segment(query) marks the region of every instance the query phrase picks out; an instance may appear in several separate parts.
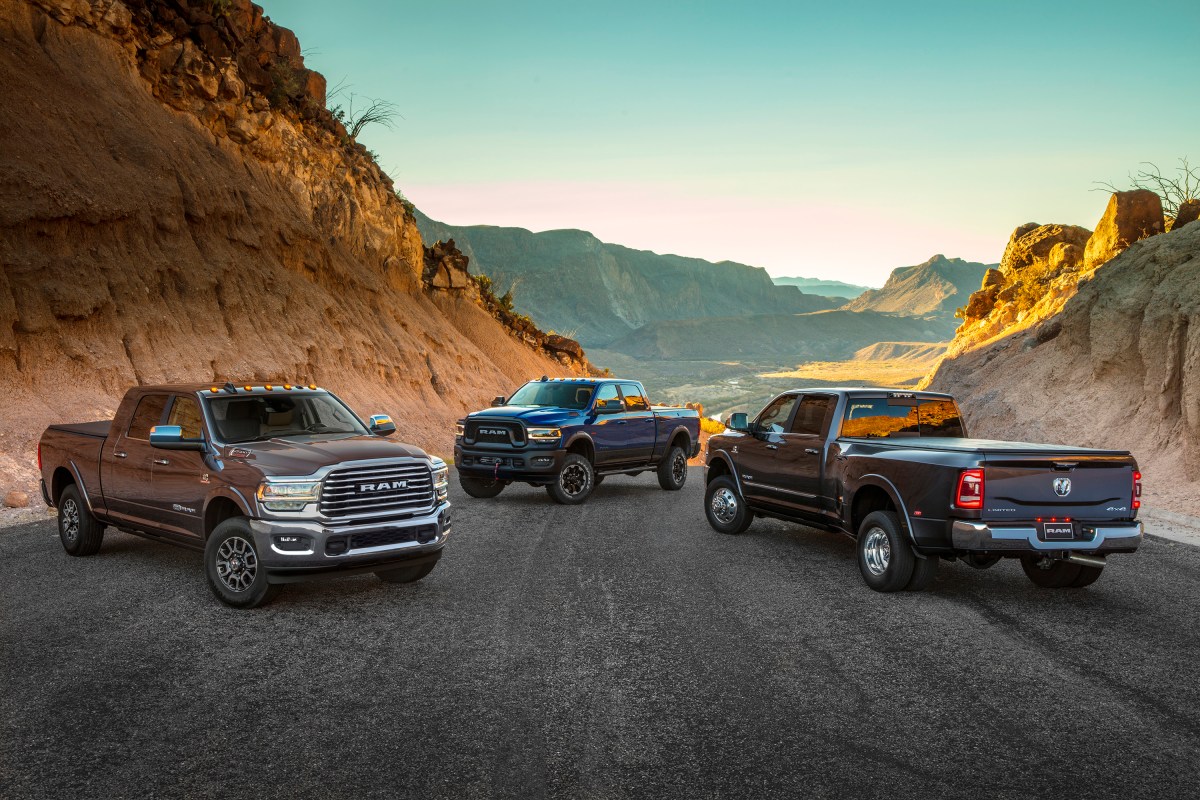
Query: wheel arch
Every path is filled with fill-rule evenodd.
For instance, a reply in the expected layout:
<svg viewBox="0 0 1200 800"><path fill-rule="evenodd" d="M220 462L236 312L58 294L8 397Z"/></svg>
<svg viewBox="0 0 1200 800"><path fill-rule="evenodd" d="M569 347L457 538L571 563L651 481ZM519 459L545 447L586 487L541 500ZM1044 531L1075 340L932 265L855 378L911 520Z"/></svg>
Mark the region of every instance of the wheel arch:
<svg viewBox="0 0 1200 800"><path fill-rule="evenodd" d="M677 445L682 447L686 455L690 456L690 449L692 442L692 437L690 432L685 425L680 424L671 433L664 455L670 451L672 447Z"/></svg>
<svg viewBox="0 0 1200 800"><path fill-rule="evenodd" d="M564 448L565 453L577 453L583 455L594 467L596 463L596 450L594 441L585 432L578 432L569 439Z"/></svg>
<svg viewBox="0 0 1200 800"><path fill-rule="evenodd" d="M216 526L228 519L240 516L250 517L251 513L243 498L232 492L221 491L211 496L205 503L203 515L203 530L205 540L209 537Z"/></svg>
<svg viewBox="0 0 1200 800"><path fill-rule="evenodd" d="M915 540L906 506L899 491L892 481L884 476L876 474L863 475L855 488L848 504L849 524L851 534L856 538L863 519L872 512L880 510L894 510L908 539L915 545Z"/></svg>

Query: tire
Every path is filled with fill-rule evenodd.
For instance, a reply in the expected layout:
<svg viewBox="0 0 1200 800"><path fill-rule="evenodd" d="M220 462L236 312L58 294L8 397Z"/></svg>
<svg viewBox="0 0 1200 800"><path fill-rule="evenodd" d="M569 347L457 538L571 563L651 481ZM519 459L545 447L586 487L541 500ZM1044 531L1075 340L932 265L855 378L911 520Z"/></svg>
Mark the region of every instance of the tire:
<svg viewBox="0 0 1200 800"><path fill-rule="evenodd" d="M1082 588L1090 585L1096 582L1103 572L1103 567L1092 567L1080 565L1080 572L1077 578L1070 584L1070 588Z"/></svg>
<svg viewBox="0 0 1200 800"><path fill-rule="evenodd" d="M857 539L858 562L863 579L871 589L881 592L895 592L906 588L913 579L917 559L908 541L901 531L897 515L891 511L875 511L868 515L860 526Z"/></svg>
<svg viewBox="0 0 1200 800"><path fill-rule="evenodd" d="M60 540L65 551L70 555L80 557L95 555L101 549L105 527L88 510L77 487L73 483L64 489L58 500L58 524Z"/></svg>
<svg viewBox="0 0 1200 800"><path fill-rule="evenodd" d="M547 485L547 491L555 502L567 505L577 505L585 502L596 486L593 466L585 457L576 453L567 455L553 482Z"/></svg>
<svg viewBox="0 0 1200 800"><path fill-rule="evenodd" d="M743 534L753 522L753 514L740 494L736 482L729 475L721 475L708 483L705 494L705 513L711 527L719 533L734 535Z"/></svg>
<svg viewBox="0 0 1200 800"><path fill-rule="evenodd" d="M676 445L671 447L664 458L658 466L657 471L658 481L662 489L669 491L678 491L685 485L687 477L687 457L683 448Z"/></svg>
<svg viewBox="0 0 1200 800"><path fill-rule="evenodd" d="M505 486L503 481L460 474L459 481L464 491L471 497L483 499L494 498L502 492Z"/></svg>
<svg viewBox="0 0 1200 800"><path fill-rule="evenodd" d="M269 584L266 570L259 562L258 553L252 532L246 519L241 517L233 517L218 524L207 540L204 552L204 558L206 577L211 591L223 604L236 608L248 609L267 603L278 593L280 586Z"/></svg>
<svg viewBox="0 0 1200 800"><path fill-rule="evenodd" d="M386 582L404 584L417 582L431 573L436 566L437 561L426 564L376 571L375 575L380 579Z"/></svg>
<svg viewBox="0 0 1200 800"><path fill-rule="evenodd" d="M1027 577L1037 586L1041 588L1066 588L1072 586L1079 577L1081 569L1080 565L1061 560L1048 560L1044 557L1035 555L1023 555L1020 560L1023 569Z"/></svg>
<svg viewBox="0 0 1200 800"><path fill-rule="evenodd" d="M940 559L934 555L926 558L916 557L912 576L905 587L905 591L920 591L926 589L936 576Z"/></svg>

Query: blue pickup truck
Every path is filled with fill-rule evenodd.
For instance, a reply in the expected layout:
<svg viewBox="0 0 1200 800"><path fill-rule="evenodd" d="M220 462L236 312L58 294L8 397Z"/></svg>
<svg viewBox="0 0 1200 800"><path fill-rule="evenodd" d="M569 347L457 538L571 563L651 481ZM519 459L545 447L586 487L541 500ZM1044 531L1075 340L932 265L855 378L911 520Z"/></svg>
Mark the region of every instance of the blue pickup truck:
<svg viewBox="0 0 1200 800"><path fill-rule="evenodd" d="M545 376L522 386L510 398L495 397L492 407L471 414L457 424L454 454L461 485L471 497L493 498L514 481L545 487L554 500L563 504L582 504L607 474L635 474L654 469L664 490L680 490L687 479L687 460L700 452L698 412L683 408L651 406L642 385L636 381L613 379L550 379Z"/></svg>

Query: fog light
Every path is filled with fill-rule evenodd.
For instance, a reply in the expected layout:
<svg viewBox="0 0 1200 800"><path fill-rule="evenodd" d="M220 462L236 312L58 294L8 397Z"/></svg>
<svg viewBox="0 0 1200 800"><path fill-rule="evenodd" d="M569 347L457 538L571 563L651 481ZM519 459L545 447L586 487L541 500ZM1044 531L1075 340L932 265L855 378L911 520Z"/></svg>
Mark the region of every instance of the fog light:
<svg viewBox="0 0 1200 800"><path fill-rule="evenodd" d="M344 537L327 540L325 550L327 555L341 555L348 551L348 540Z"/></svg>
<svg viewBox="0 0 1200 800"><path fill-rule="evenodd" d="M548 465L552 463L553 459L549 457L538 457L533 459L533 463L536 465Z"/></svg>
<svg viewBox="0 0 1200 800"><path fill-rule="evenodd" d="M272 537L275 547L282 551L305 551L311 549L311 540L308 536L290 535L276 535Z"/></svg>

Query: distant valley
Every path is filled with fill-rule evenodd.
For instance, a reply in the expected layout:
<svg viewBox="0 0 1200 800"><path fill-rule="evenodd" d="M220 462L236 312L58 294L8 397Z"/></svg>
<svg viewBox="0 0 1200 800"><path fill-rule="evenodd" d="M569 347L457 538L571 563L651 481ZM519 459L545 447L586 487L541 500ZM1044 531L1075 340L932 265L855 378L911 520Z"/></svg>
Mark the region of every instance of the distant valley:
<svg viewBox="0 0 1200 800"><path fill-rule="evenodd" d="M795 286L808 293L843 298L849 300L857 297L864 292L869 291L872 287L852 284L839 281L818 278L796 277L777 277L772 280L778 285L786 285Z"/></svg>

